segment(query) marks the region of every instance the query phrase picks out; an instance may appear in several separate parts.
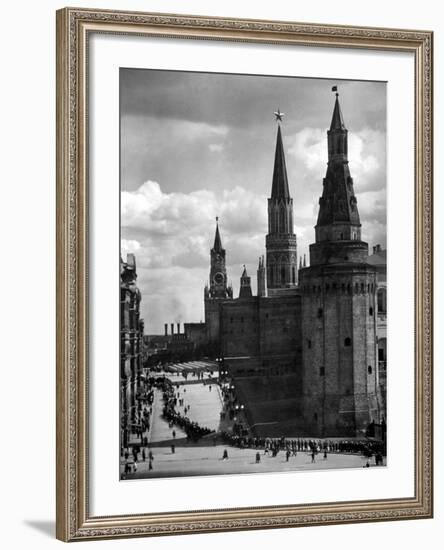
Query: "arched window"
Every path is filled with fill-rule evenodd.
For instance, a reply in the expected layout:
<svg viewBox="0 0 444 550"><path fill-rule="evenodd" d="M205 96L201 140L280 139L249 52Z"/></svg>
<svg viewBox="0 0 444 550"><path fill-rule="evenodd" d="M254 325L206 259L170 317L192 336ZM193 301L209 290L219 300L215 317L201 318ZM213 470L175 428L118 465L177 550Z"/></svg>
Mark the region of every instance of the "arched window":
<svg viewBox="0 0 444 550"><path fill-rule="evenodd" d="M350 347L351 345L351 338L348 337L344 339L344 346L346 347Z"/></svg>
<svg viewBox="0 0 444 550"><path fill-rule="evenodd" d="M287 233L286 226L286 213L284 208L281 208L280 213L280 233Z"/></svg>
<svg viewBox="0 0 444 550"><path fill-rule="evenodd" d="M384 289L380 289L377 293L377 299L378 313L386 313L386 290Z"/></svg>
<svg viewBox="0 0 444 550"><path fill-rule="evenodd" d="M282 266L281 269L281 284L285 284L286 282L286 271L284 266Z"/></svg>
<svg viewBox="0 0 444 550"><path fill-rule="evenodd" d="M292 283L295 284L296 282L296 273L295 266L292 266Z"/></svg>
<svg viewBox="0 0 444 550"><path fill-rule="evenodd" d="M372 366L369 365L368 368L368 373L369 375L372 374Z"/></svg>

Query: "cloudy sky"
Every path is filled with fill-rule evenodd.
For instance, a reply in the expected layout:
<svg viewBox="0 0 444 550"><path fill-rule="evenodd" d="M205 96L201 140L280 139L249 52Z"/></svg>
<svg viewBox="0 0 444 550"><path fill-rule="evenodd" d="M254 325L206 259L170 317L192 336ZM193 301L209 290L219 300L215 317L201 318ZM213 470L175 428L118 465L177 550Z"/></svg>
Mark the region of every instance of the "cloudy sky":
<svg viewBox="0 0 444 550"><path fill-rule="evenodd" d="M285 115L282 128L290 191L293 197L298 254L308 254L308 246L314 239L314 229L327 159L326 131L330 123L335 99L330 87L338 85L345 124L349 131L349 160L361 218L363 239L371 246L386 243L386 84L379 82L350 81L129 69L120 69L121 121L121 245L123 258L128 251L136 254L139 287L142 293L142 312L148 334L163 333L163 323L197 321L203 320L203 289L209 274L209 251L214 241L215 217L219 215L222 243L227 252L227 271L237 297L242 266L246 264L255 292L258 257L265 252L265 235L267 231L267 199L270 195L277 127L273 113L278 107Z"/></svg>

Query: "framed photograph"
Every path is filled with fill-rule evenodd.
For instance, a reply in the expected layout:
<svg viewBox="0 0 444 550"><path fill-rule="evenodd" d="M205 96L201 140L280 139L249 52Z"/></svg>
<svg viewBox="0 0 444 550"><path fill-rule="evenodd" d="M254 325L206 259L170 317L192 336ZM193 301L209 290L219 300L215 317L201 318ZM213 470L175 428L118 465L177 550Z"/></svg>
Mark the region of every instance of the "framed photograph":
<svg viewBox="0 0 444 550"><path fill-rule="evenodd" d="M57 535L63 541L432 517L432 32L64 8L57 13Z"/></svg>

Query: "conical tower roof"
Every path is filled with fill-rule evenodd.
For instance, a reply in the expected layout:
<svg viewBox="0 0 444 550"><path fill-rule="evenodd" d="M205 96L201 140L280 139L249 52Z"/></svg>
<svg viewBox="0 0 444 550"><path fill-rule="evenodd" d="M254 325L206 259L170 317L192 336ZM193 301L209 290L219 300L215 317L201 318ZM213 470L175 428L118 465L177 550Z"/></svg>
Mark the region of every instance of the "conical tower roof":
<svg viewBox="0 0 444 550"><path fill-rule="evenodd" d="M336 99L334 108L330 127L330 131L335 130L346 130L340 105L339 100L339 96L336 92Z"/></svg>
<svg viewBox="0 0 444 550"><path fill-rule="evenodd" d="M214 243L213 248L215 251L220 252L223 250L219 229L218 222L218 218L216 218L216 230Z"/></svg>
<svg viewBox="0 0 444 550"><path fill-rule="evenodd" d="M290 197L287 174L284 151L280 124L278 124L277 140L276 144L274 168L273 173L272 188L271 199L289 199Z"/></svg>

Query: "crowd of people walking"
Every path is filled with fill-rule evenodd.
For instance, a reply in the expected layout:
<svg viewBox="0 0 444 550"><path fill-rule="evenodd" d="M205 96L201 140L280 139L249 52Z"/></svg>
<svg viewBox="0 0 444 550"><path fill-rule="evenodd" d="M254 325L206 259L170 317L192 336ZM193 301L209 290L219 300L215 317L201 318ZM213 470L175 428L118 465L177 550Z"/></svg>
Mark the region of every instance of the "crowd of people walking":
<svg viewBox="0 0 444 550"><path fill-rule="evenodd" d="M312 461L315 462L317 455L322 454L324 459L327 459L329 453L337 453L342 454L346 453L363 455L368 458L375 456L375 465L382 465L386 451L382 442L369 440L329 440L298 438L268 438L240 436L227 432L221 432L221 439L224 444L240 448L250 448L259 450L263 450L264 454L274 457L280 452L284 452L288 461L291 456L296 456L298 452L302 452L309 453L312 457Z"/></svg>
<svg viewBox="0 0 444 550"><path fill-rule="evenodd" d="M183 401L177 393L174 384L167 378L157 378L156 383L157 387L162 390L164 404L162 413L162 417L169 423L171 428L174 424L186 433L187 439L195 442L199 440L200 438L213 432L213 430L201 426L196 422L178 412L176 408L180 401L183 406ZM184 411L185 413L189 411L190 405L184 407Z"/></svg>

